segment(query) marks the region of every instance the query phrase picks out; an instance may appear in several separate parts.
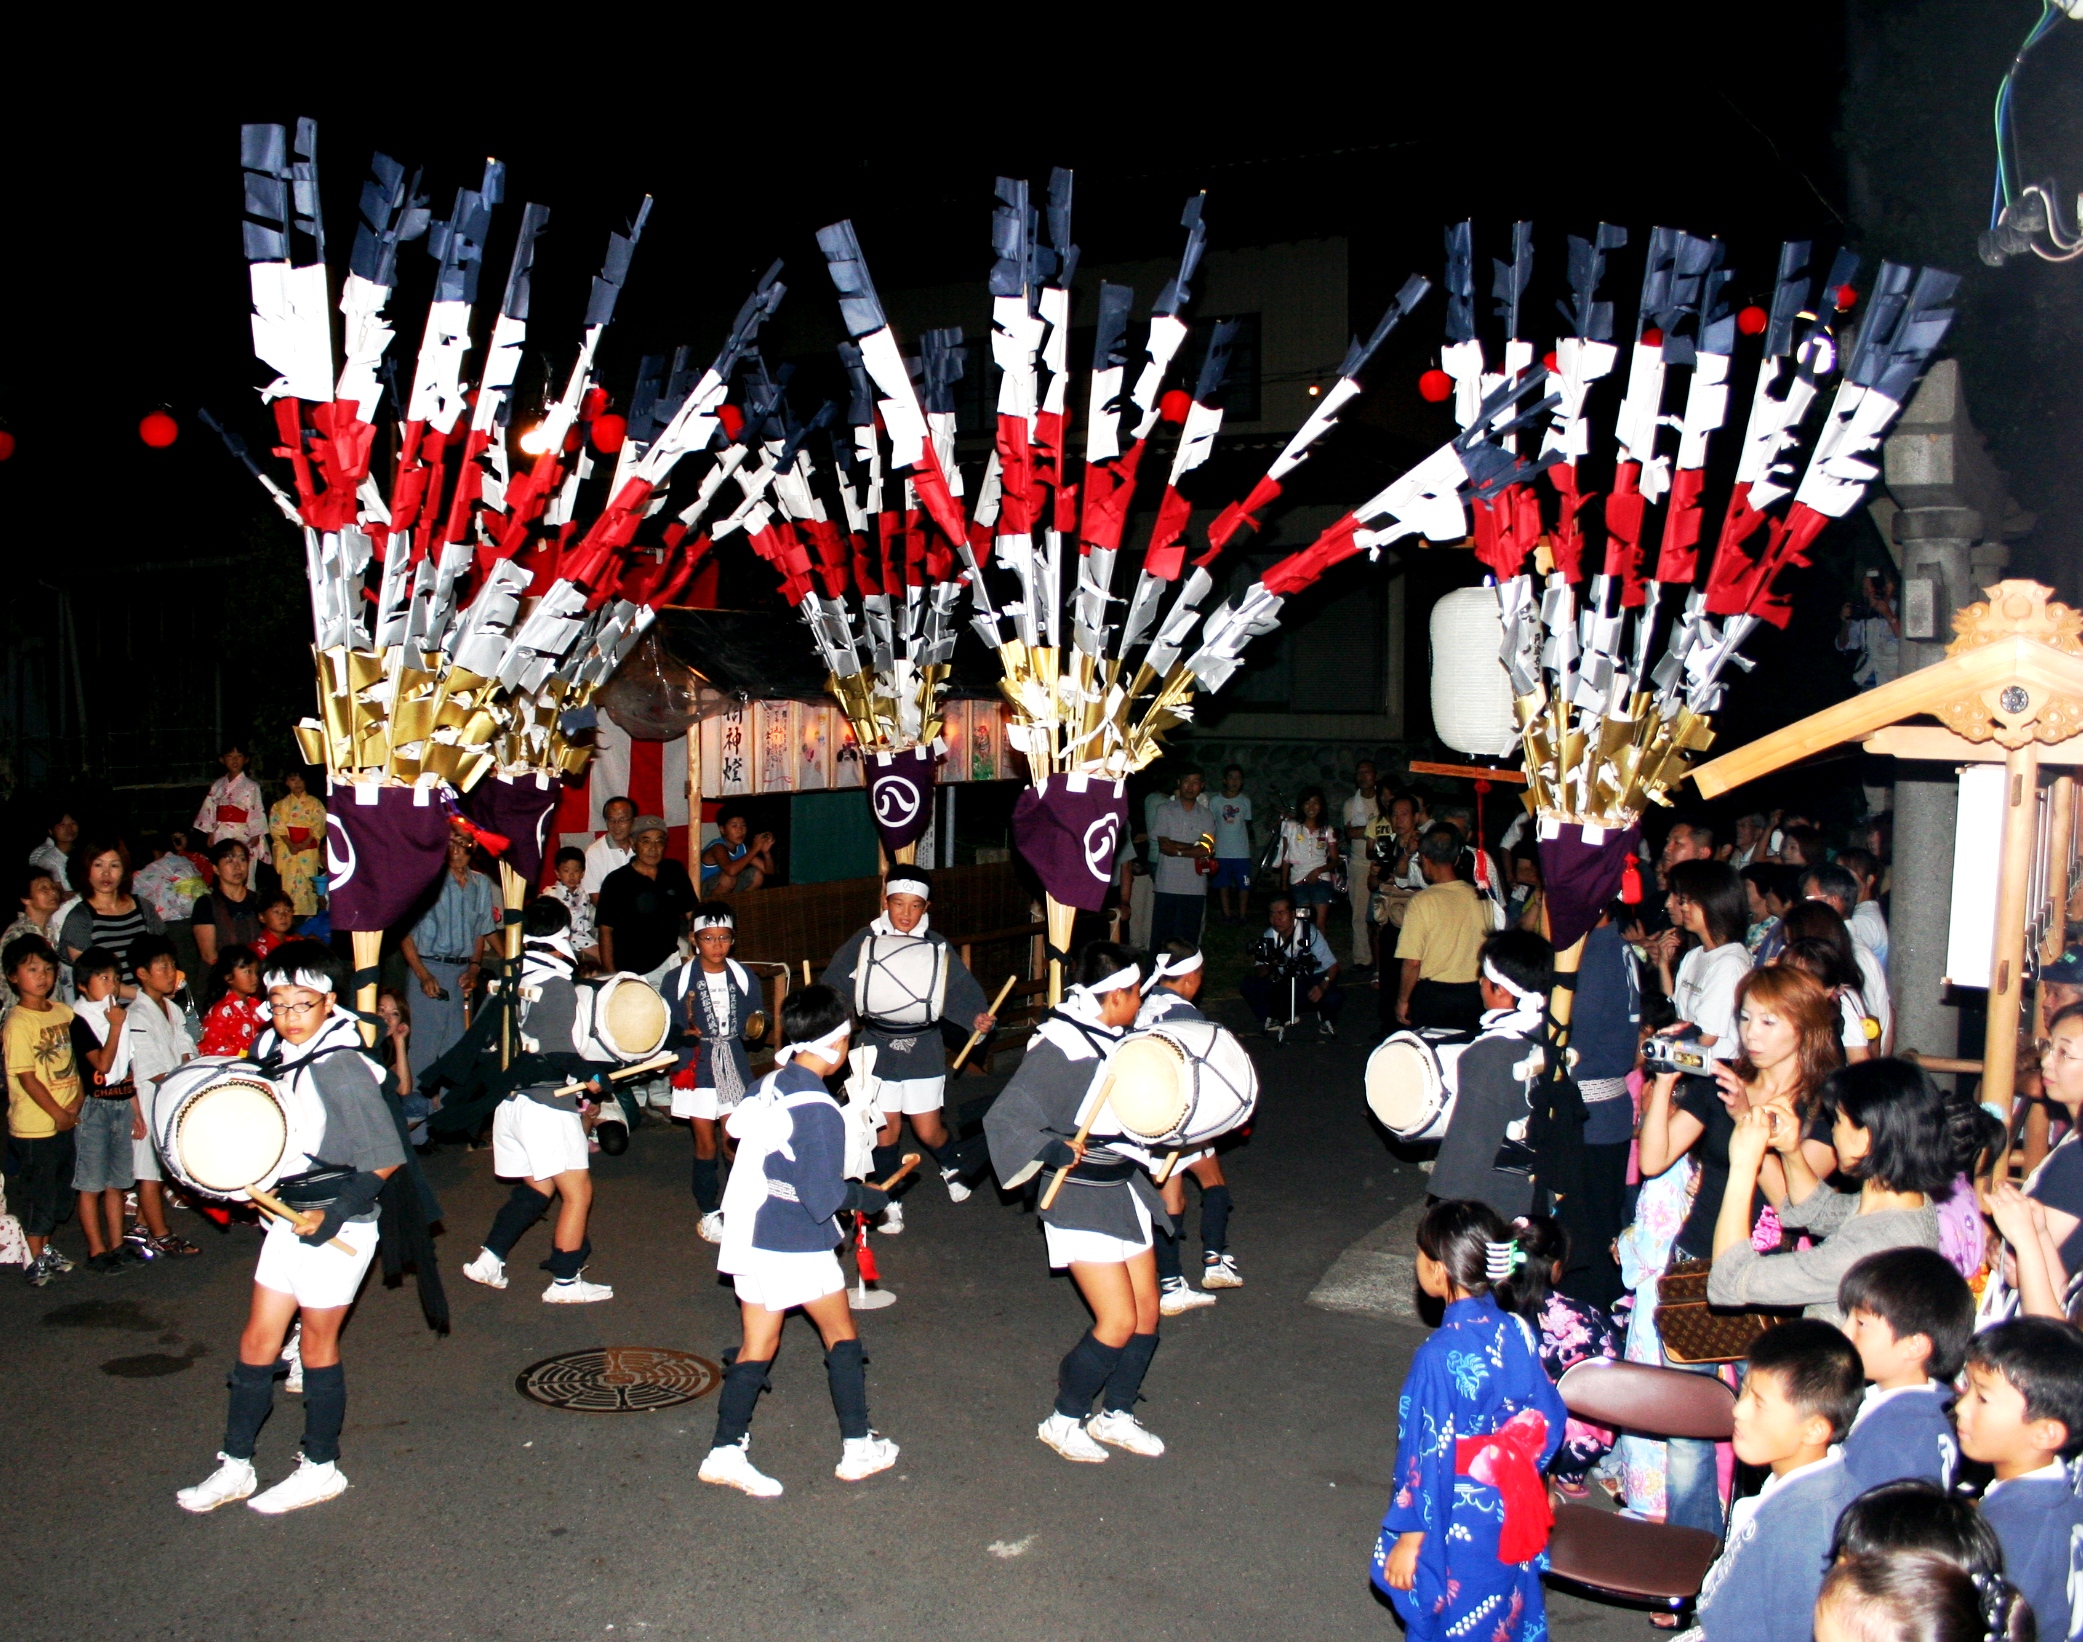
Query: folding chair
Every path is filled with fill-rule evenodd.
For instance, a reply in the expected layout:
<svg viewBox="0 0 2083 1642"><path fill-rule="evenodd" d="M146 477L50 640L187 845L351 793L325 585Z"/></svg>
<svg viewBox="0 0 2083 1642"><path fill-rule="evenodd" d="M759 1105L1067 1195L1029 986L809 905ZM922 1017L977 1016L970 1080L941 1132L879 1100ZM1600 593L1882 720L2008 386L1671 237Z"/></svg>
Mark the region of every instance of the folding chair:
<svg viewBox="0 0 2083 1642"><path fill-rule="evenodd" d="M1721 1544L1717 1536L1700 1530L1648 1522L1586 1504L1557 1502L1549 1547L1550 1577L1614 1599L1652 1604L1676 1614L1694 1601ZM1650 1436L1725 1441L1731 1436L1734 1393L1717 1378L1642 1364L1595 1359L1572 1366L1557 1386L1568 1412L1589 1422Z"/></svg>

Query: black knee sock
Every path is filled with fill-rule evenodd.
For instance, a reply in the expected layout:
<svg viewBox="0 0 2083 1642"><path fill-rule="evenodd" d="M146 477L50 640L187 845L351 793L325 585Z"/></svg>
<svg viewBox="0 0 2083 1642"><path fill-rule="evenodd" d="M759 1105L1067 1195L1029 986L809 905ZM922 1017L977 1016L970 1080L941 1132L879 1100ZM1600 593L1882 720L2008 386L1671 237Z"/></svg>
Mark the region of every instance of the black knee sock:
<svg viewBox="0 0 2083 1642"><path fill-rule="evenodd" d="M715 1211L720 1200L719 1159L714 1157L704 1158L698 1155L693 1159L692 1176L692 1192L700 1210L705 1214Z"/></svg>
<svg viewBox="0 0 2083 1642"><path fill-rule="evenodd" d="M526 1183L514 1185L506 1203L501 1206L482 1245L503 1261L523 1234L548 1211L549 1198Z"/></svg>
<svg viewBox="0 0 2083 1642"><path fill-rule="evenodd" d="M758 1396L767 1384L767 1373L772 1361L739 1359L728 1366L718 1398L718 1418L712 1446L723 1447L738 1444L747 1436Z"/></svg>
<svg viewBox="0 0 2083 1642"><path fill-rule="evenodd" d="M825 1359L830 1393L843 1439L865 1438L870 1432L863 1352L859 1339L839 1341L827 1351Z"/></svg>
<svg viewBox="0 0 2083 1642"><path fill-rule="evenodd" d="M1102 1407L1106 1412L1132 1412L1140 1393L1140 1388L1158 1344L1159 1335L1154 1332L1134 1335L1120 1351L1118 1360L1106 1381Z"/></svg>
<svg viewBox="0 0 2083 1642"><path fill-rule="evenodd" d="M301 1449L307 1460L315 1464L335 1462L339 1454L339 1438L344 1422L346 1399L343 1365L334 1364L323 1368L305 1368L303 1397L307 1415Z"/></svg>
<svg viewBox="0 0 2083 1642"><path fill-rule="evenodd" d="M572 1250L553 1249L549 1258L540 1263L539 1269L549 1272L557 1282L566 1282L576 1278L589 1259L592 1249L590 1237L586 1237L578 1249Z"/></svg>
<svg viewBox="0 0 2083 1642"><path fill-rule="evenodd" d="M1090 1414L1093 1399L1108 1382L1122 1355L1123 1348L1103 1345L1089 1329L1060 1363L1059 1370L1059 1393L1054 1406L1057 1413L1082 1421Z"/></svg>
<svg viewBox="0 0 2083 1642"><path fill-rule="evenodd" d="M1153 1223L1152 1232L1157 1273L1161 1281L1183 1277L1178 1237L1164 1231Z"/></svg>
<svg viewBox="0 0 2083 1642"><path fill-rule="evenodd" d="M234 1459L251 1460L258 1434L271 1412L274 1392L275 1364L255 1365L238 1362L233 1365L228 1378L229 1403L222 1453Z"/></svg>
<svg viewBox="0 0 2083 1642"><path fill-rule="evenodd" d="M948 1139L937 1145L922 1143L925 1149L941 1169L960 1169L962 1160L960 1144L951 1134Z"/></svg>
<svg viewBox="0 0 2083 1642"><path fill-rule="evenodd" d="M1204 1256L1212 1256L1227 1252L1227 1227L1232 1205L1231 1192L1225 1184L1204 1188L1201 1200L1200 1225Z"/></svg>

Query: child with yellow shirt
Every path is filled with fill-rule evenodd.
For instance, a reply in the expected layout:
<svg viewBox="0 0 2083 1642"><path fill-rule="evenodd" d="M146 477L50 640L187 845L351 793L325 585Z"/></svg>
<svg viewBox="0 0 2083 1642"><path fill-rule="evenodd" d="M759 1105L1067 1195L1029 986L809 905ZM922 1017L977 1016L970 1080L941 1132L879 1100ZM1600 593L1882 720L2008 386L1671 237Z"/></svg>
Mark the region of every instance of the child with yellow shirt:
<svg viewBox="0 0 2083 1642"><path fill-rule="evenodd" d="M9 1130L22 1161L17 1188L22 1194L20 1216L30 1255L28 1283L40 1288L73 1265L48 1241L68 1204L73 1179L74 1137L83 1097L71 1042L72 1010L54 998L58 972L56 954L45 939L25 933L0 949L0 965L18 1000L0 1033L7 1073Z"/></svg>

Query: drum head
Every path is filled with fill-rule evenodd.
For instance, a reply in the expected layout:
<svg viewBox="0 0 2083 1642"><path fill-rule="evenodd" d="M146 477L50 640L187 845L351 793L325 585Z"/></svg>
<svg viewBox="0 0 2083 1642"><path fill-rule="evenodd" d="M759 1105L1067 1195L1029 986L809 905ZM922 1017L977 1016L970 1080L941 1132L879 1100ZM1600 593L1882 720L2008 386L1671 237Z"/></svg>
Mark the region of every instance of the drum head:
<svg viewBox="0 0 2083 1642"><path fill-rule="evenodd" d="M221 1195L234 1195L269 1178L283 1159L289 1140L287 1117L271 1085L257 1081L227 1079L198 1093L185 1103L174 1126L169 1161L176 1163L177 1173L204 1190Z"/></svg>
<svg viewBox="0 0 2083 1642"><path fill-rule="evenodd" d="M1371 1112L1393 1134L1408 1140L1422 1133L1439 1112L1444 1091L1436 1054L1430 1045L1412 1033L1396 1033L1383 1042L1370 1055L1365 1074L1366 1096Z"/></svg>
<svg viewBox="0 0 2083 1642"><path fill-rule="evenodd" d="M1254 1062L1234 1035L1213 1021L1188 1021L1164 1023L1153 1030L1176 1041L1189 1064L1189 1109L1179 1124L1179 1135L1187 1145L1201 1146L1248 1122L1255 1108L1260 1086Z"/></svg>
<svg viewBox="0 0 2083 1642"><path fill-rule="evenodd" d="M1192 1109L1187 1056L1172 1039L1155 1031L1131 1036L1119 1045L1109 1063L1110 1083L1108 1105L1123 1131L1133 1138L1152 1144L1174 1137Z"/></svg>
<svg viewBox="0 0 2083 1642"><path fill-rule="evenodd" d="M655 1053L665 1040L669 1025L668 1010L661 995L640 979L628 978L607 989L602 1008L602 1032L609 1046L633 1061Z"/></svg>

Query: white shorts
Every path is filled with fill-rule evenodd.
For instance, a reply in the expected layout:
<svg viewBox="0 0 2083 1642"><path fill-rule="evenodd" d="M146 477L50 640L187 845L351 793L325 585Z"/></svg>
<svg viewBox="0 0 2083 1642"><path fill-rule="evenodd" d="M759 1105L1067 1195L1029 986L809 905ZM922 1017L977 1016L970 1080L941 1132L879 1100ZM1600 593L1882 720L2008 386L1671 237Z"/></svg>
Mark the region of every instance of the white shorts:
<svg viewBox="0 0 2083 1642"><path fill-rule="evenodd" d="M493 1126L493 1167L497 1177L545 1180L563 1172L587 1170L590 1162L584 1125L577 1113L558 1110L522 1095L505 1100L496 1110Z"/></svg>
<svg viewBox="0 0 2083 1642"><path fill-rule="evenodd" d="M293 1296L301 1308L324 1310L351 1305L377 1248L379 1228L376 1221L344 1223L336 1236L357 1251L350 1255L326 1243L314 1247L303 1243L285 1221L270 1220L255 1273L256 1285Z"/></svg>
<svg viewBox="0 0 2083 1642"><path fill-rule="evenodd" d="M1049 1263L1052 1269L1062 1269L1073 1263L1117 1264L1126 1262L1152 1247L1152 1224L1149 1212L1139 1196L1131 1193L1142 1231L1139 1241L1128 1241L1097 1231L1063 1228L1043 1221Z"/></svg>
<svg viewBox="0 0 2083 1642"><path fill-rule="evenodd" d="M738 1300L778 1313L807 1304L846 1288L846 1280L836 1254L832 1251L796 1253L753 1250L751 1257L754 1269L733 1275Z"/></svg>
<svg viewBox="0 0 2083 1642"><path fill-rule="evenodd" d="M153 1108L156 1086L147 1081L139 1081L136 1099L139 1112L145 1124L146 1134L143 1139L133 1139L133 1176L136 1181L163 1181L163 1174L153 1135Z"/></svg>
<svg viewBox="0 0 2083 1642"><path fill-rule="evenodd" d="M689 1089L674 1087L671 1092L671 1116L677 1119L703 1119L717 1122L724 1115L720 1107L718 1091L713 1088L699 1088Z"/></svg>
<svg viewBox="0 0 2083 1642"><path fill-rule="evenodd" d="M905 1080L877 1079L876 1099L880 1110L886 1114L923 1114L940 1110L944 1106L945 1075Z"/></svg>

